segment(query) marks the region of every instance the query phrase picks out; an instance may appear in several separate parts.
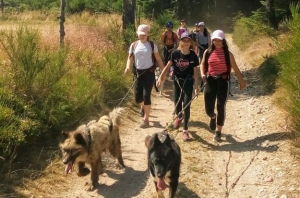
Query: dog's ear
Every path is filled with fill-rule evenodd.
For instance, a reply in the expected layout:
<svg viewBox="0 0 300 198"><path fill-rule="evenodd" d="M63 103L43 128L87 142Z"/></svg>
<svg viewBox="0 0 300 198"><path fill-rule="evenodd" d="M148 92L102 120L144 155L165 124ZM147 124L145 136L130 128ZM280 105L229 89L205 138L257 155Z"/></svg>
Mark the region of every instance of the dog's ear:
<svg viewBox="0 0 300 198"><path fill-rule="evenodd" d="M69 137L69 133L68 133L64 131L62 131L62 140L60 141L63 141Z"/></svg>
<svg viewBox="0 0 300 198"><path fill-rule="evenodd" d="M81 133L77 133L75 136L76 143L83 146L86 146L87 144L84 138Z"/></svg>
<svg viewBox="0 0 300 198"><path fill-rule="evenodd" d="M154 137L153 136L154 140L154 146L160 145L161 143L161 142L158 136L158 133L156 133L153 135Z"/></svg>
<svg viewBox="0 0 300 198"><path fill-rule="evenodd" d="M145 137L145 145L149 150L150 144L151 136L149 135Z"/></svg>
<svg viewBox="0 0 300 198"><path fill-rule="evenodd" d="M171 147L171 143L172 141L169 135L167 134L165 139L164 144L168 146L169 147Z"/></svg>

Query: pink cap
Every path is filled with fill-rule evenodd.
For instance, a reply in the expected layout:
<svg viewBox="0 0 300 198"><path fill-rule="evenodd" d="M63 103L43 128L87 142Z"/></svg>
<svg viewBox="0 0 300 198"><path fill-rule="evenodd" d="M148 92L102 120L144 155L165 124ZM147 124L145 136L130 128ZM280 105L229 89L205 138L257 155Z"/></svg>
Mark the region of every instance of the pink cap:
<svg viewBox="0 0 300 198"><path fill-rule="evenodd" d="M181 35L180 41L181 40L185 38L187 38L191 39L188 32L183 32Z"/></svg>
<svg viewBox="0 0 300 198"><path fill-rule="evenodd" d="M211 40L216 39L220 39L221 40L225 39L225 35L223 31L221 30L216 30L212 33Z"/></svg>
<svg viewBox="0 0 300 198"><path fill-rule="evenodd" d="M139 26L137 30L137 35L148 35L149 31L149 27L147 25L143 24L139 25Z"/></svg>

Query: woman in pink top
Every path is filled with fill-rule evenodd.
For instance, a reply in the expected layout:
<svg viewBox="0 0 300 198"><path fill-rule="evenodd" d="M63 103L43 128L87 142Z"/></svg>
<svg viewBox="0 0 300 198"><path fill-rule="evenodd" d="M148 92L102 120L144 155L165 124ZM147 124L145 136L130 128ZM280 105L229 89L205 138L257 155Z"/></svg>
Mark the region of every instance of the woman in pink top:
<svg viewBox="0 0 300 198"><path fill-rule="evenodd" d="M237 77L240 84L240 89L242 90L246 88L246 84L238 67L235 61L233 54L228 50L228 46L226 41L224 32L220 30L217 30L212 33L211 39L212 43L209 49L204 52L203 58L201 61L201 76L203 80L206 84L204 90L204 98L206 114L211 118L209 126L211 130L215 130L214 140L219 142L221 139L221 134L225 119L225 109L227 98L229 93L230 81L230 77L231 69L233 69ZM217 101L217 115L215 112L215 104Z"/></svg>
<svg viewBox="0 0 300 198"><path fill-rule="evenodd" d="M185 32L189 33L189 31L187 27L185 19L183 19L180 21L181 25L178 29L177 32L178 37L181 38L181 34Z"/></svg>

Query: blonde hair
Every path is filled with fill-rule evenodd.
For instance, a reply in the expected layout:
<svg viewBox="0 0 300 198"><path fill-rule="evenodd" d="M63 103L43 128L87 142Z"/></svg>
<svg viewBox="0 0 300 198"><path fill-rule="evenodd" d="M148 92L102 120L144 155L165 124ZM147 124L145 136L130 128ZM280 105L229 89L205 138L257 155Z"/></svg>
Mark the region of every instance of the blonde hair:
<svg viewBox="0 0 300 198"><path fill-rule="evenodd" d="M195 43L191 38L190 40L190 49L195 51L197 48L195 47L197 47ZM182 40L180 40L178 45L178 49L181 50L182 50L182 49L183 45L182 47L183 43Z"/></svg>

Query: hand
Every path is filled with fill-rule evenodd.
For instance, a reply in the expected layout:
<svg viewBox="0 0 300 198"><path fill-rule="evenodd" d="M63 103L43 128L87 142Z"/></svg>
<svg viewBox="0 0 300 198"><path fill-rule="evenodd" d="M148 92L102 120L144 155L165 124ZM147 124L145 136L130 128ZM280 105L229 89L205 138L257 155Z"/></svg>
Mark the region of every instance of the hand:
<svg viewBox="0 0 300 198"><path fill-rule="evenodd" d="M159 77L156 82L156 86L159 88L161 84L161 79Z"/></svg>
<svg viewBox="0 0 300 198"><path fill-rule="evenodd" d="M129 73L130 70L131 69L126 67L124 73L127 74Z"/></svg>
<svg viewBox="0 0 300 198"><path fill-rule="evenodd" d="M240 90L244 90L246 87L246 83L245 82L241 82L240 85Z"/></svg>
<svg viewBox="0 0 300 198"><path fill-rule="evenodd" d="M206 80L206 75L202 75L202 76L203 83L207 83L206 82L207 78Z"/></svg>
<svg viewBox="0 0 300 198"><path fill-rule="evenodd" d="M194 89L195 97L196 98L197 98L199 93L199 89L197 85L197 88Z"/></svg>

